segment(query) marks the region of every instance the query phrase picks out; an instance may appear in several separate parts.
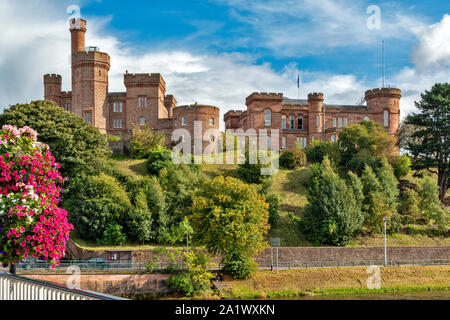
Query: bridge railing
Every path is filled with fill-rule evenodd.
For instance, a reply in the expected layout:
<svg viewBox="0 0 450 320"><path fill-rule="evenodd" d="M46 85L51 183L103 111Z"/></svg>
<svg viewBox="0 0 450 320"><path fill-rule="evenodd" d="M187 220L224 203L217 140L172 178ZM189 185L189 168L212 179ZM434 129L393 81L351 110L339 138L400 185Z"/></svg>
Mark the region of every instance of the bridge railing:
<svg viewBox="0 0 450 320"><path fill-rule="evenodd" d="M20 276L15 276L4 272L0 272L0 300L127 300L121 298L89 291L70 289L57 285Z"/></svg>

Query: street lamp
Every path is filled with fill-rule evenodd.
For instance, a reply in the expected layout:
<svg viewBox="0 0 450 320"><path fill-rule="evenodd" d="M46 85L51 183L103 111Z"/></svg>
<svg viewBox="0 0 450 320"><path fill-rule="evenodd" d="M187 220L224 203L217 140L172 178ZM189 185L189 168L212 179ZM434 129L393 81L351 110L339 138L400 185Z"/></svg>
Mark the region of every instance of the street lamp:
<svg viewBox="0 0 450 320"><path fill-rule="evenodd" d="M388 266L387 265L387 247L386 234L387 218L386 216L383 217L384 225L384 267Z"/></svg>

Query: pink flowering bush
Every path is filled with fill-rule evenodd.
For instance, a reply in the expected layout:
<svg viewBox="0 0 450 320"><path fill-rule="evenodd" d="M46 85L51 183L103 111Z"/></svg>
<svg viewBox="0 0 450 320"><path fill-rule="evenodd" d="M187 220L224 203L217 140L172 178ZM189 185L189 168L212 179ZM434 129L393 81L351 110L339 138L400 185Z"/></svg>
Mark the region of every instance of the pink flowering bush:
<svg viewBox="0 0 450 320"><path fill-rule="evenodd" d="M3 265L13 264L25 258L37 258L51 261L53 267L59 264L59 259L64 257L66 242L73 227L67 220L67 212L59 207L64 179L59 172L60 165L55 160L50 151L48 145L37 142L37 132L29 127L18 128L14 126L4 125L0 131L0 166L1 170L0 181L0 260Z"/></svg>

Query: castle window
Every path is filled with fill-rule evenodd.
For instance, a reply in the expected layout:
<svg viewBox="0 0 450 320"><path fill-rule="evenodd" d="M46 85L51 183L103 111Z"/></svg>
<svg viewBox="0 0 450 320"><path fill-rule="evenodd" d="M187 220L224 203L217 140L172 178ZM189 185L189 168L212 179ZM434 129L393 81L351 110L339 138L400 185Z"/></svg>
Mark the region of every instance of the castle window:
<svg viewBox="0 0 450 320"><path fill-rule="evenodd" d="M210 118L209 124L211 125L209 126L214 126L214 118Z"/></svg>
<svg viewBox="0 0 450 320"><path fill-rule="evenodd" d="M215 137L216 136L212 135L210 137L210 142L214 142L215 141Z"/></svg>
<svg viewBox="0 0 450 320"><path fill-rule="evenodd" d="M139 96L138 99L138 106L142 108L146 108L147 106L147 96Z"/></svg>
<svg viewBox="0 0 450 320"><path fill-rule="evenodd" d="M333 128L337 127L336 126L336 119L334 116L333 121Z"/></svg>
<svg viewBox="0 0 450 320"><path fill-rule="evenodd" d="M385 127L389 127L389 112L388 110L384 110L384 125Z"/></svg>
<svg viewBox="0 0 450 320"><path fill-rule="evenodd" d="M181 119L181 125L184 126L186 125L186 117L183 116Z"/></svg>
<svg viewBox="0 0 450 320"><path fill-rule="evenodd" d="M116 129L121 129L122 127L122 119L114 119L113 122L113 128Z"/></svg>
<svg viewBox="0 0 450 320"><path fill-rule="evenodd" d="M284 115L282 115L282 129L286 129L286 116Z"/></svg>
<svg viewBox="0 0 450 320"><path fill-rule="evenodd" d="M118 113L122 112L122 104L123 106L122 102L114 102L113 105L113 112Z"/></svg>
<svg viewBox="0 0 450 320"><path fill-rule="evenodd" d="M145 121L146 121L144 117L140 117L139 120L140 126L144 126L145 125Z"/></svg>
<svg viewBox="0 0 450 320"><path fill-rule="evenodd" d="M320 117L318 114L316 117L316 127L318 128L320 125Z"/></svg>
<svg viewBox="0 0 450 320"><path fill-rule="evenodd" d="M70 103L66 103L64 106L64 110L70 112L71 111L71 107Z"/></svg>
<svg viewBox="0 0 450 320"><path fill-rule="evenodd" d="M303 129L303 118L300 114L298 117L298 123L297 128L299 129Z"/></svg>
<svg viewBox="0 0 450 320"><path fill-rule="evenodd" d="M303 142L303 146L301 147L306 148L307 146L307 138L305 137L302 138Z"/></svg>
<svg viewBox="0 0 450 320"><path fill-rule="evenodd" d="M267 149L271 149L271 138L272 137L268 136L266 138L266 145Z"/></svg>
<svg viewBox="0 0 450 320"><path fill-rule="evenodd" d="M344 126L347 126L348 124L348 118L344 118Z"/></svg>
<svg viewBox="0 0 450 320"><path fill-rule="evenodd" d="M338 127L341 128L342 126L342 118L338 118Z"/></svg>
<svg viewBox="0 0 450 320"><path fill-rule="evenodd" d="M331 142L335 142L335 137L333 134L331 137Z"/></svg>
<svg viewBox="0 0 450 320"><path fill-rule="evenodd" d="M265 112L265 126L271 126L271 111L270 109L266 109Z"/></svg>
<svg viewBox="0 0 450 320"><path fill-rule="evenodd" d="M282 149L286 149L286 137L282 137Z"/></svg>
<svg viewBox="0 0 450 320"><path fill-rule="evenodd" d="M91 124L92 124L92 113L90 112L85 112L83 116L83 117L85 120L87 122Z"/></svg>
<svg viewBox="0 0 450 320"><path fill-rule="evenodd" d="M290 127L288 128L293 129L295 128L295 123L294 116L291 115L289 119L290 119Z"/></svg>

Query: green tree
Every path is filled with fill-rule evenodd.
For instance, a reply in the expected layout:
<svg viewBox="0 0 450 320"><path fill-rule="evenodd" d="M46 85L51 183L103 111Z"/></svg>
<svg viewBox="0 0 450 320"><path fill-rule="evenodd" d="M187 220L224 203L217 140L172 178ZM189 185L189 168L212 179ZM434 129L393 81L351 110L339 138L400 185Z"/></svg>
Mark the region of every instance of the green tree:
<svg viewBox="0 0 450 320"><path fill-rule="evenodd" d="M69 221L75 226L76 235L81 238L87 240L94 240L101 239L105 230L109 223L115 222L121 225L125 222L126 217L132 208L128 195L125 189L119 185L118 181L114 178L101 173L97 176L84 176L77 178L71 190L63 204L68 212Z"/></svg>
<svg viewBox="0 0 450 320"><path fill-rule="evenodd" d="M150 153L154 150L164 146L165 142L165 135L155 132L147 126L135 126L132 132L132 136L130 142L130 152L135 159L145 159L149 157Z"/></svg>
<svg viewBox="0 0 450 320"><path fill-rule="evenodd" d="M440 191L440 200L443 201L450 184L450 178L449 174L450 168L450 83L436 83L429 92L427 89L421 96L421 100L414 103L420 112L408 115L405 122L406 124L415 126L415 129L411 136L411 140L407 142L405 147L413 157L413 169L425 169L437 174Z"/></svg>
<svg viewBox="0 0 450 320"><path fill-rule="evenodd" d="M327 244L342 245L348 243L360 230L363 220L363 216L361 212L361 203L357 202L356 197L361 198L361 184L355 175L351 175L351 185L349 188L346 183L333 169L329 160L326 157L322 164L314 164L311 176L308 182L308 203L305 209L302 225L309 239L316 242Z"/></svg>
<svg viewBox="0 0 450 320"><path fill-rule="evenodd" d="M307 161L311 163L322 163L326 156L332 163L336 165L340 163L341 159L341 155L338 144L330 142L317 140L313 140L305 150L307 157Z"/></svg>
<svg viewBox="0 0 450 320"><path fill-rule="evenodd" d="M302 148L297 147L296 148L283 151L281 155L280 154L279 162L280 166L286 169L294 169L298 168L307 164L307 160L305 152L300 149Z"/></svg>
<svg viewBox="0 0 450 320"><path fill-rule="evenodd" d="M261 174L261 169L270 167L270 152L269 150L266 155L262 153L264 152L254 151L245 150L245 163L239 164L237 171L237 176L245 182L255 184L260 184L271 178L271 175L265 175ZM250 163L250 159L254 158L256 163Z"/></svg>
<svg viewBox="0 0 450 320"><path fill-rule="evenodd" d="M19 104L12 106L4 111L0 116L0 126L7 124L16 125L19 127L27 126L31 127L39 132L39 141L48 144L54 156L61 165L61 172L66 176L72 177L83 172L95 173L98 164L111 154L107 140L107 136L100 133L98 129L91 125L75 114L66 111L53 102L47 101L34 101L28 104Z"/></svg>
<svg viewBox="0 0 450 320"><path fill-rule="evenodd" d="M159 147L149 152L147 163L147 170L149 174L154 175L158 175L160 171L164 168L168 167L172 162L172 152L165 148Z"/></svg>
<svg viewBox="0 0 450 320"><path fill-rule="evenodd" d="M366 163L374 169L380 164L380 160L384 155L390 159L396 152L396 142L395 138L390 136L382 126L372 121L362 121L361 123L349 125L342 130L339 135L339 146L342 156L340 164L346 169L356 173L360 175L364 169Z"/></svg>
<svg viewBox="0 0 450 320"><path fill-rule="evenodd" d="M204 184L202 188L197 190L194 196L193 206L192 225L194 229L194 239L197 244L206 246L212 254L221 254L225 263L232 261L234 256L238 253L252 260L254 255L262 251L268 245L263 238L269 229L268 220L268 205L265 201L264 196L258 193L256 186L246 184L235 178L219 176Z"/></svg>
<svg viewBox="0 0 450 320"><path fill-rule="evenodd" d="M103 235L102 239L98 239L97 242L98 242L105 245L121 245L125 243L126 241L126 235L122 232L123 228L122 226L115 222L110 222L103 233Z"/></svg>
<svg viewBox="0 0 450 320"><path fill-rule="evenodd" d="M421 213L421 216L426 223L432 223L436 224L441 231L446 231L448 224L447 220L446 209L442 205L439 200L439 188L431 177L425 175L419 182L418 194L420 199L419 205L419 209Z"/></svg>

